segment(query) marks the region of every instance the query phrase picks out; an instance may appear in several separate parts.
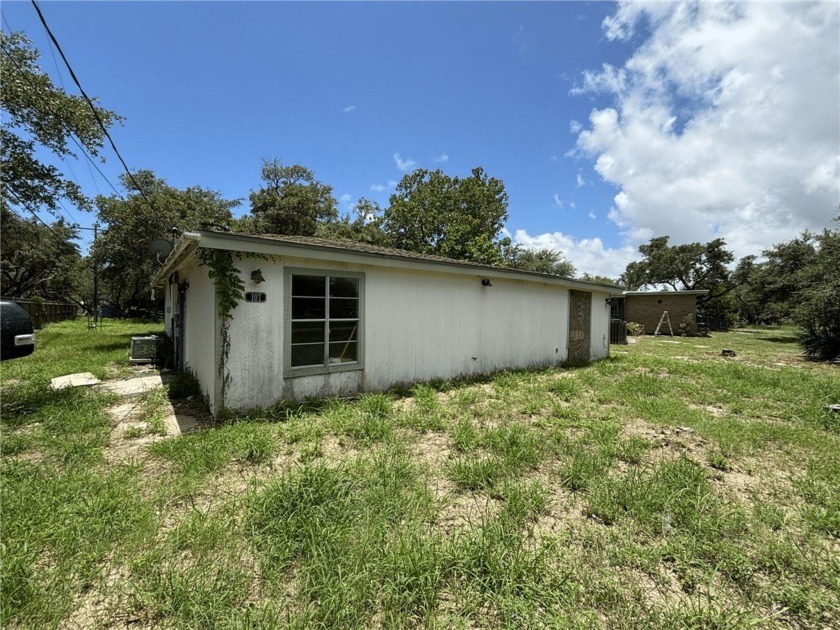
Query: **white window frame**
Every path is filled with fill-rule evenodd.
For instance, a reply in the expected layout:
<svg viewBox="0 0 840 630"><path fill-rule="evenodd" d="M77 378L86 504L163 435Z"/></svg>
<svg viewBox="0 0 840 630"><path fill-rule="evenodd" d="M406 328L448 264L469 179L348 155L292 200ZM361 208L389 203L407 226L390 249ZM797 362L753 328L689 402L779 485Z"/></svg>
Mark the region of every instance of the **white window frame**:
<svg viewBox="0 0 840 630"><path fill-rule="evenodd" d="M286 378L350 371L364 370L364 332L365 310L365 276L364 272L309 268L286 268L284 275L284 374ZM325 351L325 364L296 367L291 366L292 334L292 279L294 275L327 276L325 291L325 337L324 341ZM327 351L329 347L329 277L342 278L353 278L359 280L357 347L357 361L353 362L330 364L327 358Z"/></svg>

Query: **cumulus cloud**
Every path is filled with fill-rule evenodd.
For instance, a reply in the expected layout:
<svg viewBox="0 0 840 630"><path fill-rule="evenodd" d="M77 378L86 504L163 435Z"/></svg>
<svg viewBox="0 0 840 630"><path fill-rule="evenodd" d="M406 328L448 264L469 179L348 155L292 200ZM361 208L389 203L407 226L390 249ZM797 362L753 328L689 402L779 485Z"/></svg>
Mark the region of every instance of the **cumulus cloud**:
<svg viewBox="0 0 840 630"><path fill-rule="evenodd" d="M356 110L358 106L354 105L347 105L343 110L343 112L347 113L348 112L352 112Z"/></svg>
<svg viewBox="0 0 840 630"><path fill-rule="evenodd" d="M700 3L621 4L602 24L607 39L635 41L642 33L645 37L620 67L604 64L600 70L585 72L572 93L609 97L613 104L592 110L587 126L578 130L575 153L593 158L596 173L619 189L608 217L619 227L631 249L652 235L668 234L675 243L723 237L740 257L793 237L800 231L829 226L840 197L840 51L837 45L840 11L838 3ZM607 254L598 239L583 239L567 255L584 271L588 254ZM565 243L570 237L557 233L543 236Z"/></svg>
<svg viewBox="0 0 840 630"><path fill-rule="evenodd" d="M433 159L433 162L438 163L444 163L448 161L449 160L449 156L445 153L444 153Z"/></svg>
<svg viewBox="0 0 840 630"><path fill-rule="evenodd" d="M410 158L403 160L401 157L400 153L395 153L393 157L396 165L399 170L404 171L408 171L412 169L416 166L416 162Z"/></svg>
<svg viewBox="0 0 840 630"><path fill-rule="evenodd" d="M386 190L386 186L381 184L374 184L370 186L370 190L376 192L381 192L385 190Z"/></svg>
<svg viewBox="0 0 840 630"><path fill-rule="evenodd" d="M340 195L339 199L341 203L350 206L353 199L352 195L348 193L347 193Z"/></svg>
<svg viewBox="0 0 840 630"><path fill-rule="evenodd" d="M537 249L548 248L558 250L569 260L574 264L579 274L587 273L607 276L616 278L622 274L629 262L639 258L637 249L629 245L617 248L607 248L599 237L591 238L577 239L570 235L559 232L548 233L532 236L524 230L516 230L513 239L515 243L529 249Z"/></svg>

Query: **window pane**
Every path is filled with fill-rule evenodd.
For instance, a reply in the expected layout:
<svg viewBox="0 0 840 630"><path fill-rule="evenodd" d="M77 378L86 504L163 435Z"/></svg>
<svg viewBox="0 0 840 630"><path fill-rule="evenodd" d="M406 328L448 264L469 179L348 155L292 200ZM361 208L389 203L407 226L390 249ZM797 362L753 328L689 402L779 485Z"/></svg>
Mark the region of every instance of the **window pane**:
<svg viewBox="0 0 840 630"><path fill-rule="evenodd" d="M292 296L325 296L326 292L326 276L292 275Z"/></svg>
<svg viewBox="0 0 840 630"><path fill-rule="evenodd" d="M332 322L330 325L330 342L334 342L352 340L354 341L358 339L358 321L352 322Z"/></svg>
<svg viewBox="0 0 840 630"><path fill-rule="evenodd" d="M325 305L325 298L292 298L292 319L324 319L326 310Z"/></svg>
<svg viewBox="0 0 840 630"><path fill-rule="evenodd" d="M330 318L336 318L340 319L345 318L358 318L358 299L346 298L330 298Z"/></svg>
<svg viewBox="0 0 840 630"><path fill-rule="evenodd" d="M324 343L324 326L323 322L292 322L292 343Z"/></svg>
<svg viewBox="0 0 840 630"><path fill-rule="evenodd" d="M357 298L359 295L359 282L358 278L348 278L330 277L330 297L350 297Z"/></svg>
<svg viewBox="0 0 840 630"><path fill-rule="evenodd" d="M357 361L357 342L354 341L350 342L329 343L329 364L337 364Z"/></svg>
<svg viewBox="0 0 840 630"><path fill-rule="evenodd" d="M324 365L324 344L292 344L291 349L291 366L296 367L316 365Z"/></svg>

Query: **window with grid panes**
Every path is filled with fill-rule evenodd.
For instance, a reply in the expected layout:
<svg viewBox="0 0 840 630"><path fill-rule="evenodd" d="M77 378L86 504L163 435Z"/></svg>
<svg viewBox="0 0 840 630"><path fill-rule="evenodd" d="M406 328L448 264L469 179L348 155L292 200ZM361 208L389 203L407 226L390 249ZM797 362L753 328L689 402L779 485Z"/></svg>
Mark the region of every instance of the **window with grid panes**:
<svg viewBox="0 0 840 630"><path fill-rule="evenodd" d="M361 288L362 278L358 276L330 275L323 273L304 273L292 272L290 276L290 340L289 367L294 371L308 368L314 371L326 371L357 366L360 362Z"/></svg>

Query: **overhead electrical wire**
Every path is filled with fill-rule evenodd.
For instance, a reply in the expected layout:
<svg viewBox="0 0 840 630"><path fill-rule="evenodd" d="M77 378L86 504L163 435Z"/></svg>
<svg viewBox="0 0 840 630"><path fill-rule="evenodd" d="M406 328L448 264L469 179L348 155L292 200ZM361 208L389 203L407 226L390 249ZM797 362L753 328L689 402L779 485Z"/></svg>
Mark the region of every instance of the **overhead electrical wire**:
<svg viewBox="0 0 840 630"><path fill-rule="evenodd" d="M119 198L125 200L125 198L119 190L108 178L99 167L95 160L91 157L86 149L75 137L72 132L64 123L62 119L55 111L46 99L43 99L38 89L32 82L24 70L17 62L11 54L3 48L2 51L29 84L35 94L41 99L43 104L49 113L64 126L69 138L80 150L89 163L88 168L92 165L103 179L104 179ZM2 17L11 33L12 29L4 15Z"/></svg>
<svg viewBox="0 0 840 630"><path fill-rule="evenodd" d="M129 178L141 196L158 219L164 224L166 223L162 216L157 210L134 177L118 149L93 102L87 94L81 84L56 38L52 32L36 0L30 0L36 11L43 26L63 61L73 81L90 108L98 125L114 151Z"/></svg>

